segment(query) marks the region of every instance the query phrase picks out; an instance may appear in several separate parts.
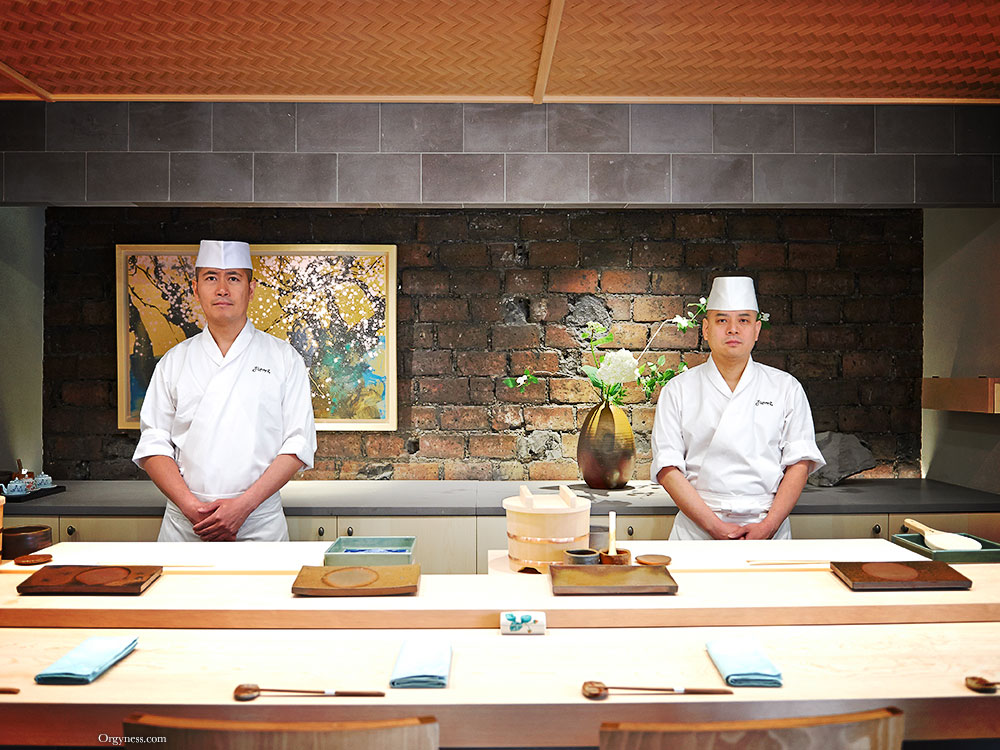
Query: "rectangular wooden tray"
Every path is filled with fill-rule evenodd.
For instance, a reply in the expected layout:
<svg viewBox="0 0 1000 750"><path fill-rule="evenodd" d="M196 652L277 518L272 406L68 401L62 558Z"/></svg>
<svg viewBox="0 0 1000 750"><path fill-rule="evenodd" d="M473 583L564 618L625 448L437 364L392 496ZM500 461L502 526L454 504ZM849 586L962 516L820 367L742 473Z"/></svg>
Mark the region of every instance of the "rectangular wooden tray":
<svg viewBox="0 0 1000 750"><path fill-rule="evenodd" d="M21 595L44 594L138 595L147 589L162 573L162 566L133 565L109 566L81 565L46 565L33 573L29 578L17 585L16 589Z"/></svg>
<svg viewBox="0 0 1000 750"><path fill-rule="evenodd" d="M292 586L292 593L304 596L374 596L411 594L417 592L420 575L420 564L409 565L365 566L302 566Z"/></svg>
<svg viewBox="0 0 1000 750"><path fill-rule="evenodd" d="M665 566L627 565L573 565L551 564L549 568L552 584L552 591L554 595L572 594L583 595L606 594L673 594L677 592L678 586Z"/></svg>
<svg viewBox="0 0 1000 750"><path fill-rule="evenodd" d="M891 541L901 546L931 559L949 563L977 563L1000 562L1000 544L974 535L965 533L960 535L979 541L984 547L980 550L932 550L925 545L922 535L917 533L909 533L905 534L895 534L891 537Z"/></svg>
<svg viewBox="0 0 1000 750"><path fill-rule="evenodd" d="M973 582L943 562L932 560L920 561L878 562L831 562L831 571L853 590L907 590L930 589L970 589Z"/></svg>

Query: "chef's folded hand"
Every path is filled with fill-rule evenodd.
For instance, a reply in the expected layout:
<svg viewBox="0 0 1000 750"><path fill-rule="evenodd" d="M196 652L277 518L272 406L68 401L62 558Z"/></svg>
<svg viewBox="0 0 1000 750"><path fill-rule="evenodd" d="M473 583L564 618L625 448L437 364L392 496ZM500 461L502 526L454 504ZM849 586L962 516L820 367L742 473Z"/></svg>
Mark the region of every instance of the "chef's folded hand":
<svg viewBox="0 0 1000 750"><path fill-rule="evenodd" d="M219 499L205 504L197 510L203 519L193 525L193 530L204 541L235 541L237 533L252 511L240 497Z"/></svg>
<svg viewBox="0 0 1000 750"><path fill-rule="evenodd" d="M736 534L731 534L729 538L736 539L745 539L749 540L764 539L770 539L773 535L775 530L769 525L764 522L752 523L741 526Z"/></svg>
<svg viewBox="0 0 1000 750"><path fill-rule="evenodd" d="M734 539L741 538L745 533L744 528L737 524L725 522L720 519L717 525L708 530L714 539L721 540Z"/></svg>

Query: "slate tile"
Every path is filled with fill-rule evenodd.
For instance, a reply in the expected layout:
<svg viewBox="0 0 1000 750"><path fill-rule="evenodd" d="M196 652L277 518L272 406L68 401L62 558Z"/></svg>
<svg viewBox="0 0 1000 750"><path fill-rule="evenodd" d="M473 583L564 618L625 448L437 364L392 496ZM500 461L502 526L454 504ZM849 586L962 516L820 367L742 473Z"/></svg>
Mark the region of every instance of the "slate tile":
<svg viewBox="0 0 1000 750"><path fill-rule="evenodd" d="M4 159L4 200L8 203L82 203L85 199L85 154L64 152L6 152Z"/></svg>
<svg viewBox="0 0 1000 750"><path fill-rule="evenodd" d="M377 152L379 148L379 105L375 103L298 103L296 107L297 135L297 152Z"/></svg>
<svg viewBox="0 0 1000 750"><path fill-rule="evenodd" d="M795 153L874 153L874 107L870 105L794 105L794 115Z"/></svg>
<svg viewBox="0 0 1000 750"><path fill-rule="evenodd" d="M914 158L908 155L835 155L835 203L858 204L911 204L914 198Z"/></svg>
<svg viewBox="0 0 1000 750"><path fill-rule="evenodd" d="M672 203L749 203L753 200L752 181L752 156L748 154L697 154L693 155L674 155L672 162Z"/></svg>
<svg viewBox="0 0 1000 750"><path fill-rule="evenodd" d="M876 153L955 153L954 108L950 106L932 105L876 105L875 113Z"/></svg>
<svg viewBox="0 0 1000 750"><path fill-rule="evenodd" d="M1000 106L971 106L959 106L955 108L956 152L960 154L979 153L1000 153Z"/></svg>
<svg viewBox="0 0 1000 750"><path fill-rule="evenodd" d="M59 102L46 104L46 151L126 151L128 144L128 104L124 102Z"/></svg>
<svg viewBox="0 0 1000 750"><path fill-rule="evenodd" d="M461 104L402 103L398 104L381 104L381 152L461 152L463 148L463 117Z"/></svg>
<svg viewBox="0 0 1000 750"><path fill-rule="evenodd" d="M157 151L212 151L212 104L201 102L132 102L129 106L129 150L142 152Z"/></svg>
<svg viewBox="0 0 1000 750"><path fill-rule="evenodd" d="M686 104L631 104L631 152L636 153L712 153L712 105Z"/></svg>
<svg viewBox="0 0 1000 750"><path fill-rule="evenodd" d="M546 105L496 103L498 104L465 104L464 111L465 152L546 152Z"/></svg>
<svg viewBox="0 0 1000 750"><path fill-rule="evenodd" d="M591 154L590 158L590 185L589 198L591 202L632 203L670 203L670 154L617 154L613 155Z"/></svg>
<svg viewBox="0 0 1000 750"><path fill-rule="evenodd" d="M502 154L423 154L422 159L422 186L421 201L427 203L502 203L504 199L504 158Z"/></svg>
<svg viewBox="0 0 1000 750"><path fill-rule="evenodd" d="M506 199L508 203L584 203L588 201L588 156L584 154L511 154L506 156L506 174L507 178Z"/></svg>
<svg viewBox="0 0 1000 750"><path fill-rule="evenodd" d="M13 101L0 101L0 151L41 151L45 149L45 104L41 102Z"/></svg>
<svg viewBox="0 0 1000 750"><path fill-rule="evenodd" d="M920 205L964 204L987 205L993 203L993 157L989 155L918 155L915 159L915 200Z"/></svg>
<svg viewBox="0 0 1000 750"><path fill-rule="evenodd" d="M172 153L170 157L170 202L250 202L253 198L253 182L252 153Z"/></svg>
<svg viewBox="0 0 1000 750"><path fill-rule="evenodd" d="M261 153L254 155L254 201L292 203L329 203L337 201L337 154L319 154Z"/></svg>
<svg viewBox="0 0 1000 750"><path fill-rule="evenodd" d="M282 102L266 103L223 102L213 104L213 120L212 124L213 142L212 150L218 152L293 152L295 148L295 104Z"/></svg>
<svg viewBox="0 0 1000 750"><path fill-rule="evenodd" d="M777 105L713 105L713 152L718 153L792 153L794 146L793 121L793 105Z"/></svg>
<svg viewBox="0 0 1000 750"><path fill-rule="evenodd" d="M163 153L92 153L88 155L86 165L87 201L124 203L147 202L166 202L169 197L169 154Z"/></svg>
<svg viewBox="0 0 1000 750"><path fill-rule="evenodd" d="M834 156L829 154L760 154L754 156L754 203L805 204L829 203L834 201Z"/></svg>
<svg viewBox="0 0 1000 750"><path fill-rule="evenodd" d="M380 154L376 153L350 154L339 154L338 167L338 198L340 203L420 203L420 154Z"/></svg>
<svg viewBox="0 0 1000 750"><path fill-rule="evenodd" d="M548 151L553 153L568 152L580 152L589 153L598 152L627 153L629 149L629 105L577 104L560 104L548 106Z"/></svg>

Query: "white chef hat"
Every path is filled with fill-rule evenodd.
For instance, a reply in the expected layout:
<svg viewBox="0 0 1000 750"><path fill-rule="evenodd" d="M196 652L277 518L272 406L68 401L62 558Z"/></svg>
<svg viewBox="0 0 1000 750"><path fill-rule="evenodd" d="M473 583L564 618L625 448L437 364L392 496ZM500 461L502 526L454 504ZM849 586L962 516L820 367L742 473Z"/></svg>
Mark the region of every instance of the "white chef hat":
<svg viewBox="0 0 1000 750"><path fill-rule="evenodd" d="M706 310L740 311L745 310L759 311L756 295L752 278L743 276L736 276L732 277L718 277L714 279L712 288L706 304Z"/></svg>
<svg viewBox="0 0 1000 750"><path fill-rule="evenodd" d="M235 241L201 240L200 246L195 265L196 268L204 267L222 269L252 269L249 244L245 242Z"/></svg>

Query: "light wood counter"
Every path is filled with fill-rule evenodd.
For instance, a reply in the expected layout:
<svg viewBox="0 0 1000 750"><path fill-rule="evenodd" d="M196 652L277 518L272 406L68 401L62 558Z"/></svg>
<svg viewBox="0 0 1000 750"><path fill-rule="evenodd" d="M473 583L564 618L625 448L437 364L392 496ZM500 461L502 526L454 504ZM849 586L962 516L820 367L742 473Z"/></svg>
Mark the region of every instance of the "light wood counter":
<svg viewBox="0 0 1000 750"><path fill-rule="evenodd" d="M98 744L98 735L120 736L122 718L135 710L173 715L265 720L338 720L433 715L440 721L442 747L538 747L595 746L601 721L711 721L837 713L894 705L905 711L906 739L1000 736L998 696L978 695L964 688L964 676L978 674L995 678L1000 658L1000 623L728 628L652 628L623 631L558 629L541 636L500 636L497 630L399 631L271 631L6 629L0 653L4 669L3 684L21 688L20 695L0 695L0 725L5 743ZM704 650L706 640L737 633L757 638L784 676L783 688L737 688L732 696L642 696L613 694L606 702L589 702L579 695L582 682L591 678L615 684L717 687L723 683ZM32 676L88 636L131 633L139 637L138 649L92 684L81 686L34 685ZM389 690L388 679L401 642L412 637L444 638L454 649L448 689ZM233 687L245 681L264 686L386 690L386 698L262 698L246 704L232 700Z"/></svg>
<svg viewBox="0 0 1000 750"><path fill-rule="evenodd" d="M961 622L1000 621L1000 565L955 565L974 582L971 591L918 591L852 592L824 567L733 569L731 555L751 550L752 542L666 542L649 544L677 555L671 571L680 589L676 596L552 596L548 575L424 575L417 595L392 597L294 597L290 589L299 565L304 561L320 562L311 555L325 543L284 543L267 552L252 544L194 544L178 546L76 543L51 547L55 563L75 562L189 564L200 566L169 568L142 596L18 596L15 586L31 572L3 566L0 578L0 627L265 628L387 629L392 628L498 628L498 612L515 609L546 611L550 628L583 628ZM810 559L912 559L912 553L883 540L808 541ZM781 542L762 542L753 558L789 559L793 548ZM722 569L705 567L713 557L728 567Z"/></svg>

